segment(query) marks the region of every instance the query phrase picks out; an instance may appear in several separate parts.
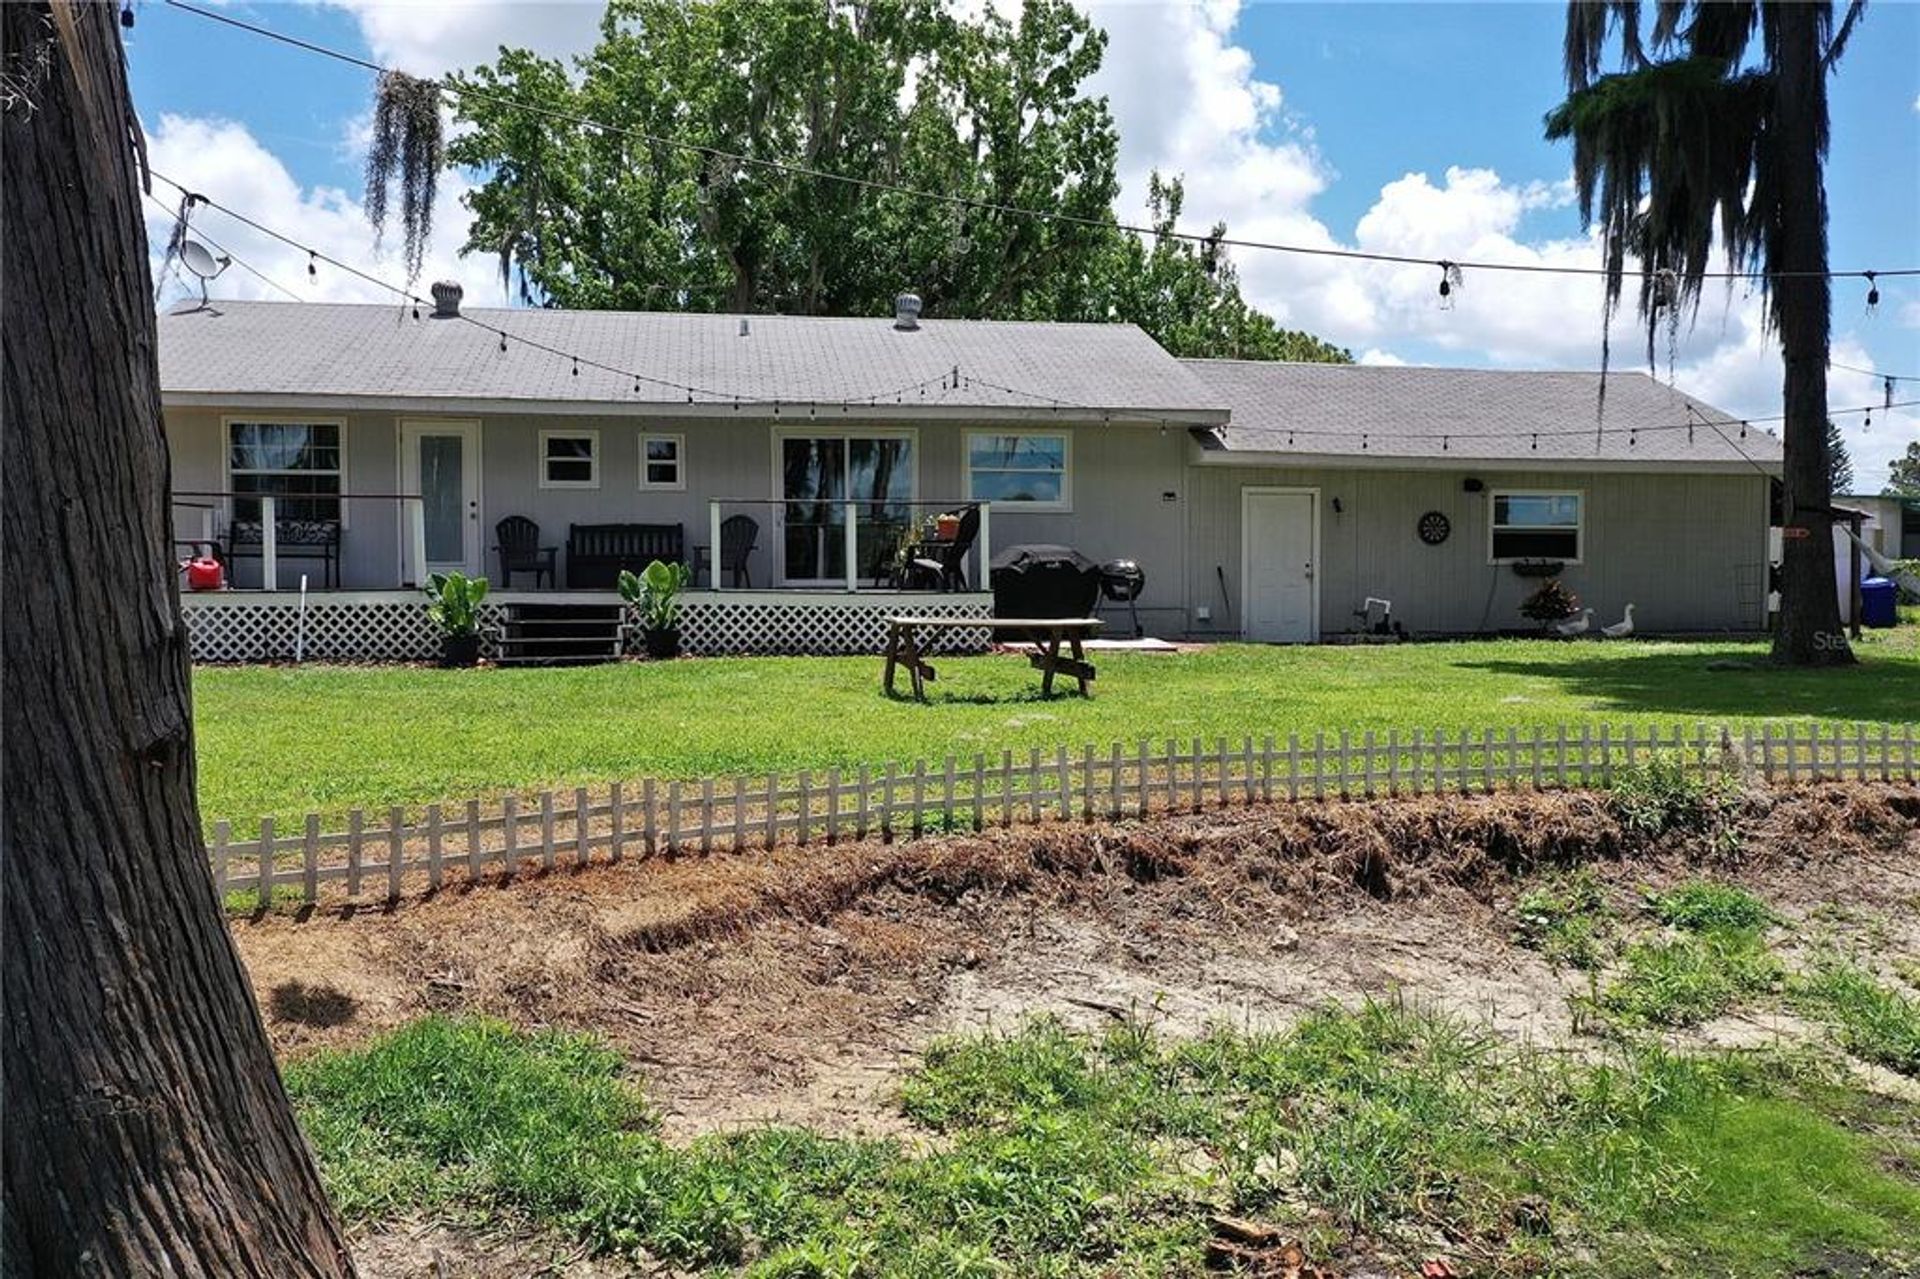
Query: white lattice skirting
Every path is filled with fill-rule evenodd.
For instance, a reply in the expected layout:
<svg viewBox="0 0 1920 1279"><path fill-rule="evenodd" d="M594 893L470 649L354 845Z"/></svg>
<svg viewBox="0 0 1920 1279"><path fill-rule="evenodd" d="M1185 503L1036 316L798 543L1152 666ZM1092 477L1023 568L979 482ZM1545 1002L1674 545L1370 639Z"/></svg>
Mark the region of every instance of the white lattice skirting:
<svg viewBox="0 0 1920 1279"><path fill-rule="evenodd" d="M878 654L883 650L886 615L903 613L940 617L989 617L991 596L831 596L815 599L791 593L755 592L729 597L699 592L685 598L681 622L683 651L696 656L772 654L819 655ZM306 608L303 653L306 660L352 662L424 662L438 659L441 637L427 617L424 602L407 592L311 598ZM233 594L182 599L192 658L200 662L277 662L294 660L302 613L295 596ZM608 602L604 596L502 595L491 598L480 610L483 655L493 657L494 639L506 608L516 603ZM939 652L984 652L991 637L983 630L943 633Z"/></svg>

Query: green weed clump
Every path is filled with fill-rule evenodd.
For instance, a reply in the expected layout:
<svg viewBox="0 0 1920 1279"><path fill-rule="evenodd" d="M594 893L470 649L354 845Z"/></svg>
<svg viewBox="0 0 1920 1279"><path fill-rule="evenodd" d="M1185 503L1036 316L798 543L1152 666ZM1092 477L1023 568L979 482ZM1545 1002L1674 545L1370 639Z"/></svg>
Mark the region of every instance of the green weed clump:
<svg viewBox="0 0 1920 1279"><path fill-rule="evenodd" d="M1614 921L1603 886L1589 868L1582 868L1529 890L1516 903L1516 938L1521 945L1540 951L1551 962L1591 972L1602 964Z"/></svg>
<svg viewBox="0 0 1920 1279"><path fill-rule="evenodd" d="M1681 884L1664 893L1648 895L1648 906L1655 917L1668 926L1691 932L1739 932L1761 928L1774 921L1774 915L1758 898L1738 887L1708 880L1692 880Z"/></svg>
<svg viewBox="0 0 1920 1279"><path fill-rule="evenodd" d="M1874 1147L1790 1096L1788 1076L1752 1059L1686 1056L1634 1045L1595 1065L1508 1043L1458 1020L1394 1003L1314 1013L1288 1032L1167 1040L1132 1022L1091 1038L1043 1019L1013 1034L938 1042L902 1089L905 1113L942 1136L929 1153L775 1127L668 1147L616 1054L583 1035L520 1032L484 1019L426 1018L359 1049L294 1063L286 1077L338 1208L353 1221L422 1214L532 1220L603 1250L758 1276L1196 1274L1205 1267L1210 1215L1221 1210L1294 1228L1322 1256L1360 1236L1406 1256L1425 1255L1437 1230L1501 1273L1783 1272L1824 1247L1882 1253L1920 1232L1920 1191L1881 1170Z"/></svg>
<svg viewBox="0 0 1920 1279"><path fill-rule="evenodd" d="M1634 943L1625 949L1619 974L1599 993L1598 1007L1623 1026L1692 1027L1733 1009L1744 1000L1777 988L1785 971L1754 934L1739 932L1711 932Z"/></svg>
<svg viewBox="0 0 1920 1279"><path fill-rule="evenodd" d="M1690 763L1685 753L1661 752L1616 771L1611 786L1611 799L1623 827L1651 838L1671 833L1690 834L1704 838L1716 852L1729 856L1739 850L1737 819L1742 802L1739 781L1725 774L1709 774L1700 763Z"/></svg>
<svg viewBox="0 0 1920 1279"><path fill-rule="evenodd" d="M1873 974L1856 964L1837 957L1826 957L1799 984L1796 994L1799 1005L1833 1027L1842 1046L1854 1055L1909 1076L1920 1077L1920 1003L1876 979Z"/></svg>

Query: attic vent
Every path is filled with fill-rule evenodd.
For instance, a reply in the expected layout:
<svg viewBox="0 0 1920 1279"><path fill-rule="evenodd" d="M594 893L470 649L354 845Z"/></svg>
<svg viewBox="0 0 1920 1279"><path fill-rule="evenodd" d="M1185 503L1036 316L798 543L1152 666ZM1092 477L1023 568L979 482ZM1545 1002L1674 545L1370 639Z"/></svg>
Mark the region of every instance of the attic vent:
<svg viewBox="0 0 1920 1279"><path fill-rule="evenodd" d="M922 301L918 294L908 292L897 295L895 305L895 329L902 331L913 331L919 329L919 319L922 308Z"/></svg>
<svg viewBox="0 0 1920 1279"><path fill-rule="evenodd" d="M437 281L431 287L431 293L434 303L433 314L437 317L458 317L463 296L462 285L453 281Z"/></svg>

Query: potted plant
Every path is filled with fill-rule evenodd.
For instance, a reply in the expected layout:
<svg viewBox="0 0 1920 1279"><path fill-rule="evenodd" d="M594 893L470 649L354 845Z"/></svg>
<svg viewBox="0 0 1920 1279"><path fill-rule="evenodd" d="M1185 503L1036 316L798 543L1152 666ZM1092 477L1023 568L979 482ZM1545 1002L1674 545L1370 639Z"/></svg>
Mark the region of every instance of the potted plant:
<svg viewBox="0 0 1920 1279"><path fill-rule="evenodd" d="M624 569L619 576L618 585L621 597L639 613L645 651L650 658L667 659L680 655L678 620L680 605L679 595L692 578L686 565L655 560L640 575Z"/></svg>
<svg viewBox="0 0 1920 1279"><path fill-rule="evenodd" d="M489 584L485 577L469 577L457 571L450 573L432 573L424 590L429 600L428 616L443 631L441 665L450 668L475 666L479 658L478 607L488 594Z"/></svg>
<svg viewBox="0 0 1920 1279"><path fill-rule="evenodd" d="M1580 612L1579 598L1564 587L1558 578L1549 578L1524 600L1520 608L1521 615L1539 623L1542 631L1557 622L1572 618Z"/></svg>

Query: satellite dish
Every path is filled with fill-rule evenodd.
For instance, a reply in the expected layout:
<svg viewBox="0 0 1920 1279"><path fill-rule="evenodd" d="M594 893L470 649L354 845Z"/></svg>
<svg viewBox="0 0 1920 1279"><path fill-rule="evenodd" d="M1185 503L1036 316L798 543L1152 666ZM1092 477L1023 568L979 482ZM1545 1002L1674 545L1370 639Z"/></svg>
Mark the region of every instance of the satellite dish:
<svg viewBox="0 0 1920 1279"><path fill-rule="evenodd" d="M207 282L219 276L230 264L230 258L224 255L216 258L202 243L189 239L182 243L179 253L180 262L201 281L201 306L206 306L208 302Z"/></svg>

